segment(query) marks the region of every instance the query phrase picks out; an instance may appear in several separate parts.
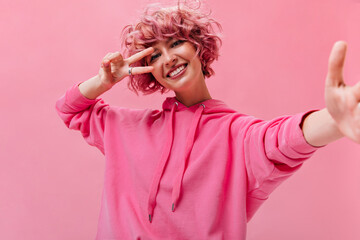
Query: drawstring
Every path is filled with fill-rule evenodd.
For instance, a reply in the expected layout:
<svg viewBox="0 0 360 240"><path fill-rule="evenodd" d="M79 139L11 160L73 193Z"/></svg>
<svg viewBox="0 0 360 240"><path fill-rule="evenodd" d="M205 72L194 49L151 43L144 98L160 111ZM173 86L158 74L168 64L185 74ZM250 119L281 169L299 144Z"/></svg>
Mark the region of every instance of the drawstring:
<svg viewBox="0 0 360 240"><path fill-rule="evenodd" d="M170 114L170 118L168 122L168 134L165 146L161 156L161 160L157 166L157 170L153 178L152 185L151 183L148 205L149 220L151 223L152 219L153 211L155 207L156 203L156 197L158 190L161 176L162 176L164 169L165 166L169 157L171 148L172 147L173 137L173 122L175 110L178 104L176 101L173 106Z"/></svg>
<svg viewBox="0 0 360 240"><path fill-rule="evenodd" d="M174 136L173 124L175 111L178 105L176 101L171 110L170 117L168 121L168 134L166 144L162 153L161 158L157 167L157 170L154 176L151 184L148 205L149 222L151 223L154 209L156 204L156 196L158 192L159 185L164 169L169 157L173 142L173 134ZM175 180L172 192L172 211L175 211L175 207L179 199L181 191L181 187L184 173L187 166L188 159L194 143L196 131L202 114L205 107L205 105L201 104L202 107L199 106L194 115L194 117L190 127L189 133L187 137L184 154L184 161L183 161L179 172Z"/></svg>
<svg viewBox="0 0 360 240"><path fill-rule="evenodd" d="M206 105L200 104L204 107L199 107L196 111L190 129L185 147L184 161L182 161L182 164L179 172L175 180L174 186L172 192L172 210L174 213L179 197L180 197L182 182L185 170L187 166L188 159L194 143L196 131L203 111Z"/></svg>

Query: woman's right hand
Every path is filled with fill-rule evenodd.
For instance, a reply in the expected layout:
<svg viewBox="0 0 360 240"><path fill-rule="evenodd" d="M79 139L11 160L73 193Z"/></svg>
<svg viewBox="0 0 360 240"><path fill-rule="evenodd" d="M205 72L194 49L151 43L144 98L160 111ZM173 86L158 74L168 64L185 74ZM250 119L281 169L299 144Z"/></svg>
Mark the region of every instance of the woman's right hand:
<svg viewBox="0 0 360 240"><path fill-rule="evenodd" d="M113 87L117 83L127 76L129 76L129 71L130 65L149 55L154 52L154 49L151 47L143 50L133 55L126 59L124 59L120 52L109 53L103 58L101 66L99 73L100 84L105 88L109 89ZM131 70L131 74L134 75L140 74L149 73L153 71L153 66L144 66L142 67L133 67Z"/></svg>

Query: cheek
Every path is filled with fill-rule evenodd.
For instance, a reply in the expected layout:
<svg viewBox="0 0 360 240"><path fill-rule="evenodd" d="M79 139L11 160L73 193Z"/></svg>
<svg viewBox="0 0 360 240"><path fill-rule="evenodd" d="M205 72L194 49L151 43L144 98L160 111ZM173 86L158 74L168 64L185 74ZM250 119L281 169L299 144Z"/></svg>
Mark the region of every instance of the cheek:
<svg viewBox="0 0 360 240"><path fill-rule="evenodd" d="M201 73L202 69L202 65L200 60L198 59L200 58L197 58L193 60L193 63L194 69L196 72L200 71Z"/></svg>
<svg viewBox="0 0 360 240"><path fill-rule="evenodd" d="M160 80L161 82L162 77L162 73L160 68L158 66L154 66L154 71L152 73L153 77L158 81Z"/></svg>

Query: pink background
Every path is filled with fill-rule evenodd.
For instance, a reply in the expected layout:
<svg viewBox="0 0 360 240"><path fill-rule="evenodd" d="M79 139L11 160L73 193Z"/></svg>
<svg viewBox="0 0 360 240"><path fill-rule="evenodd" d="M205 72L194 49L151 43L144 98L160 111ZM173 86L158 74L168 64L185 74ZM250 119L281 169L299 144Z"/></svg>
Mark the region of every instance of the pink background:
<svg viewBox="0 0 360 240"><path fill-rule="evenodd" d="M68 130L56 114L54 107L56 100L71 86L76 82L87 79L97 74L102 58L109 52L117 51L119 47L119 35L123 26L134 21L148 1L143 0L125 1L106 0L100 1L78 0L47 1L43 0L2 0L0 4L1 112L0 127L0 239L18 240L27 239L45 240L70 239L78 240L95 238L104 173L104 158L98 150L86 144L78 132ZM238 111L266 119L324 107L324 82L327 70L328 57L333 43L338 40L348 41L348 52L344 73L346 82L351 85L360 80L360 0L316 0L312 1L288 0L238 0L224 1L209 0L206 5L213 10L213 17L223 25L223 44L220 60L215 66L216 76L207 80L213 98L221 99ZM283 239L301 240L305 239L350 240L360 239L360 146L346 139L341 139L320 150L303 167L300 171L279 187L262 207L249 224L248 239L274 240ZM138 97L130 92L123 81L111 91L104 94L103 98L111 104L139 108L159 108L165 96L157 95Z"/></svg>

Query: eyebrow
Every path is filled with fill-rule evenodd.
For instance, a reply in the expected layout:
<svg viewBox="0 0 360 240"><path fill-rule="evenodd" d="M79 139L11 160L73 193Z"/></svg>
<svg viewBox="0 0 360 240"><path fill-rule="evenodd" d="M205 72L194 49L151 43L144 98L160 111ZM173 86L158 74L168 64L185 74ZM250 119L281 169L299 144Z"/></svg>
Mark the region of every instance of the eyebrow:
<svg viewBox="0 0 360 240"><path fill-rule="evenodd" d="M167 44L175 38L169 38L165 41L166 43ZM157 50L157 48L153 46L151 46L155 49L153 50ZM155 45L156 45L156 44L155 43Z"/></svg>

